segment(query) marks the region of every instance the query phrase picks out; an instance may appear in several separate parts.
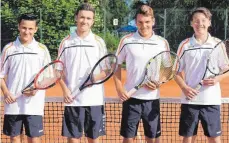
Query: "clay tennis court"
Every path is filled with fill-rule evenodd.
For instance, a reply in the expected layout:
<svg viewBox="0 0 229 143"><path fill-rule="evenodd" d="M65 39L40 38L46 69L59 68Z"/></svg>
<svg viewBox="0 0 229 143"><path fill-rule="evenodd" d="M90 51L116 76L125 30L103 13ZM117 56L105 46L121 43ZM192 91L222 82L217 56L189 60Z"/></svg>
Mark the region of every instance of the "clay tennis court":
<svg viewBox="0 0 229 143"><path fill-rule="evenodd" d="M173 80L165 84L160 87L161 95L161 125L162 131L161 142L166 143L173 143L180 142L181 138L178 134L180 109L179 98L181 91L177 85L174 80ZM45 134L42 138L42 143L51 142L66 142L66 138L61 136L61 131L63 112L62 91L59 85L58 85L48 90L47 91L47 97L50 98L59 97L57 101L55 98L55 102L47 100L45 105L44 126ZM107 143L117 143L122 142L122 138L119 134L120 127L121 111L121 105L117 98L117 100L107 101L105 106L106 116L106 135L101 138L102 142ZM229 139L229 106L228 101L225 105L224 103L222 112L223 116L221 120L223 133L222 137L222 143L228 143ZM115 88L115 86L112 78L105 83L105 91L106 97L118 98ZM221 82L222 93L222 97L229 97L229 79L226 79ZM136 138L137 143L144 143L143 127L141 123L138 130L138 134ZM203 130L200 125L198 132L197 142L205 142L206 140L203 134ZM9 138L2 134L2 138L1 142L5 143L9 142ZM178 99L176 99L165 101L164 102L165 98L177 97ZM122 71L123 79L122 77L123 83L125 80L125 70ZM84 137L81 141L83 143L87 141ZM1 124L3 119L1 115Z"/></svg>
<svg viewBox="0 0 229 143"><path fill-rule="evenodd" d="M161 104L161 122L162 132L161 141L164 143L168 142L172 143L176 142L180 142L181 138L178 134L179 124L179 120L180 108L179 100L168 101L172 103L167 103L167 100L164 104L162 99ZM103 142L112 142L117 143L122 142L122 138L119 134L120 127L121 111L121 105L116 103L112 103L110 104L106 104L105 111L106 109L106 131L107 135L102 137ZM168 98L175 97L179 98L181 91L173 79L172 81L165 84L160 87L161 97L164 98ZM223 134L221 137L223 143L228 142L229 138L229 129L228 125L229 117L229 104L223 104L222 115L223 113L222 120L222 130ZM114 83L113 78L112 78L105 83L105 93L106 97L118 98ZM222 93L222 97L229 97L229 78L222 80L221 85ZM62 91L59 84L51 89L47 90L47 96L51 97L54 96L62 96ZM144 142L143 129L142 123L138 130L138 134L135 141L140 143ZM199 125L198 135L197 142L204 142L207 140L204 136L202 127ZM122 80L124 83L125 79L125 72L123 69L122 74ZM60 132L56 126L54 133ZM81 142L87 142L84 137ZM61 127L60 121L58 124L59 128ZM49 117L53 118L54 117L49 115L45 117ZM48 126L46 130L51 130ZM60 116L56 118L61 118ZM51 128L53 125L50 125ZM61 139L65 140L62 137Z"/></svg>
<svg viewBox="0 0 229 143"><path fill-rule="evenodd" d="M161 97L179 97L181 93L181 91L178 86L175 82L174 80L171 81L165 84L160 87ZM117 94L114 83L113 78L112 78L105 82L105 93L106 97L118 97ZM225 79L221 82L222 97L229 97L229 78ZM59 85L56 86L52 88L47 90L47 96L62 96L62 91ZM122 81L124 82L126 79L125 74L126 76L125 70L122 70Z"/></svg>

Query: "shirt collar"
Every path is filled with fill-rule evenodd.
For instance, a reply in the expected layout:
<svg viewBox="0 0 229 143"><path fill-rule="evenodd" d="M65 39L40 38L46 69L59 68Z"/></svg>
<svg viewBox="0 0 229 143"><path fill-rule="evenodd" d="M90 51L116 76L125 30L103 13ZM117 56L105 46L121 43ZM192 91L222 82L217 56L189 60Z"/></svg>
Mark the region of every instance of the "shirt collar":
<svg viewBox="0 0 229 143"><path fill-rule="evenodd" d="M84 41L89 42L94 38L92 31L90 30L89 34L85 37L83 39L80 37L79 36L77 33L78 32L74 32L72 36L76 38Z"/></svg>
<svg viewBox="0 0 229 143"><path fill-rule="evenodd" d="M140 35L138 29L135 34L137 37L137 38L143 40L141 41L146 41L150 40L151 41L155 41L156 40L156 36L154 32L154 30L152 36L150 38L146 39Z"/></svg>
<svg viewBox="0 0 229 143"><path fill-rule="evenodd" d="M213 38L210 33L208 33L208 37L205 43L203 44L198 43L194 35L194 33L190 40L190 43L192 47L204 45L214 45L214 44L213 40L214 42Z"/></svg>
<svg viewBox="0 0 229 143"><path fill-rule="evenodd" d="M16 46L17 44L19 48L27 48L31 49L35 47L36 41L34 37L32 40L28 45L24 46L21 42L19 38L19 35L16 40Z"/></svg>

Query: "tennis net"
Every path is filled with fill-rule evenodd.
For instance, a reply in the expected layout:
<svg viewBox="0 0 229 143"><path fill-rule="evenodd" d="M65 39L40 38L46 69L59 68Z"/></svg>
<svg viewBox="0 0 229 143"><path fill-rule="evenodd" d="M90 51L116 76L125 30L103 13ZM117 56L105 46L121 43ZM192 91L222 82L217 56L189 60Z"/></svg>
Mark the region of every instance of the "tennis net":
<svg viewBox="0 0 229 143"><path fill-rule="evenodd" d="M61 136L61 132L63 112L64 107L63 106L63 99L60 97L46 97L45 109L44 122L44 131L45 135L41 137L43 143L66 143L67 139ZM160 103L161 109L161 129L162 135L160 139L161 143L180 143L182 138L178 134L179 123L180 107L179 98L161 98L161 105ZM105 143L117 143L122 142L122 137L119 135L120 129L122 105L120 101L116 98L106 98L105 108L106 114L106 135L100 138L100 142ZM222 135L221 137L222 143L229 143L229 98L222 98L221 116L222 130ZM9 137L2 134L3 116L4 106L1 99L1 139L0 143L6 143L10 142ZM135 140L136 143L141 143L145 142L144 137L144 133L142 123L140 123L137 136ZM199 124L198 134L196 142L201 143L207 142L207 138L204 136L202 127ZM84 136L81 140L82 143L87 142ZM26 138L27 137L23 136L23 143L26 143Z"/></svg>

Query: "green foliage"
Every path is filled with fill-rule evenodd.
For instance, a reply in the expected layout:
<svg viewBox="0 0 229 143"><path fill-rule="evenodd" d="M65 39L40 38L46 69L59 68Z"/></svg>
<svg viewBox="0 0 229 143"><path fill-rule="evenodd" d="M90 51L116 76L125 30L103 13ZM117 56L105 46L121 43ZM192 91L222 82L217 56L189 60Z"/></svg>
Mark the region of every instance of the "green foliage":
<svg viewBox="0 0 229 143"><path fill-rule="evenodd" d="M25 0L21 1L11 0L2 0L1 4L2 4L1 14L2 32L1 44L1 48L8 43L15 40L18 34L17 25L17 19L22 13L26 13L30 12L33 13L39 17L40 21L39 25L39 29L35 36L36 40L40 41L48 47L50 52L53 59L56 58L57 50L62 39L69 34L69 27L75 25L74 18L74 14L77 7L81 4L80 1L72 0ZM98 1L88 1L96 8L96 12L95 23L92 31L98 32L103 30L103 19L101 13L100 7Z"/></svg>
<svg viewBox="0 0 229 143"><path fill-rule="evenodd" d="M44 44L48 47L53 59L56 58L57 50L62 39L69 34L69 27L75 25L74 18L74 14L77 7L81 4L83 0L1 0L1 48L8 43L15 40L18 34L17 25L17 17L23 13L27 12L31 12L37 15L40 18L39 29L35 37L36 39ZM212 25L212 29L211 33L215 36L223 39L225 34L228 38L229 30L228 21L225 16L229 14L229 5L228 0L168 0L164 1L158 0L147 0L154 9L156 21L156 26L154 29L158 35L164 36L169 42L172 48L175 52L179 43L185 38L189 36L193 33L192 29L189 25L188 18L189 12L195 7L204 6L211 9L213 14ZM132 18L136 9L132 9L133 5L137 0L127 1L130 7L126 5L127 0L87 0L96 8L95 22L92 29L93 32L103 37L110 52L114 52L118 46L119 41L119 37L112 33L121 26L125 26ZM113 25L113 19L118 17L119 25L115 27ZM213 9L217 9L217 11L212 10ZM225 29L226 25L228 29Z"/></svg>
<svg viewBox="0 0 229 143"><path fill-rule="evenodd" d="M124 25L128 25L127 24L129 20L129 16L128 16L130 11L129 7L127 5L125 0L101 0L101 4L103 8L106 23L105 27L111 31L116 29ZM113 26L113 19L118 19L118 26Z"/></svg>
<svg viewBox="0 0 229 143"><path fill-rule="evenodd" d="M103 37L103 38L106 44L106 46L109 52L111 53L115 53L118 47L119 41L120 40L119 36L109 32L105 32L107 33L105 35L107 36ZM100 36L102 37L101 33Z"/></svg>

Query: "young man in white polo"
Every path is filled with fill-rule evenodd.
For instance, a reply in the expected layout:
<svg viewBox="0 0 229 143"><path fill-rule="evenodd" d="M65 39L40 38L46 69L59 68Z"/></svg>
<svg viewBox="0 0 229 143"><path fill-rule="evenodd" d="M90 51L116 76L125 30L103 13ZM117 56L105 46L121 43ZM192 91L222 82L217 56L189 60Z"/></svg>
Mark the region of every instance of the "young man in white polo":
<svg viewBox="0 0 229 143"><path fill-rule="evenodd" d="M156 86L156 85L150 82L146 82L145 85L130 97L127 92L135 86L139 84L144 77L145 67L148 61L154 56L163 51L169 50L169 46L167 41L163 38L155 34L153 30L153 27L155 23L155 20L152 8L144 4L138 8L135 16L136 24L138 29L136 33L132 33L123 37L120 42L117 52L118 58L118 69L114 77L117 91L120 98L123 102L122 114L121 129L121 135L124 137L123 142L126 143L132 143L137 134L138 126L141 119L142 119L144 128L144 132L146 139L147 143L159 142L159 138L161 134L160 117L160 112L159 91ZM121 66L124 61L126 63L127 79L124 86L122 85L121 80Z"/></svg>
<svg viewBox="0 0 229 143"><path fill-rule="evenodd" d="M88 75L87 71L91 69L100 58L106 54L107 50L104 41L99 37L93 33L92 34L91 28L94 22L95 10L89 3L84 3L77 8L75 15L75 19L77 30L73 33L67 36L61 43L59 49L59 59L64 62L65 66L65 79L60 82L63 90L65 106L64 113L62 129L62 135L68 137L68 142L71 143L79 142L79 140L83 134L87 137L89 143L99 143L99 137L105 134L105 126L104 101L104 92L103 85L96 85L86 88L77 95L71 94L80 87L86 79ZM76 96L75 99L72 98Z"/></svg>
<svg viewBox="0 0 229 143"><path fill-rule="evenodd" d="M44 135L43 126L43 121L42 117L44 113L45 91L43 90L30 92L26 92L16 100L15 96L18 93L29 84L34 77L39 71L40 69L51 61L49 52L45 46L34 39L34 35L37 31L38 27L38 21L36 16L32 14L22 14L18 20L18 25L19 35L15 41L8 44L4 47L1 57L1 65L0 74L1 84L1 88L3 92L5 104L4 105L4 118L3 133L8 136L10 136L11 143L20 143L21 141L20 134L21 136L23 129L23 125L25 129L25 134L27 135L29 143L40 143L40 136Z"/></svg>
<svg viewBox="0 0 229 143"><path fill-rule="evenodd" d="M203 7L201 7L196 9L191 13L190 20L191 27L193 28L194 32L193 36L182 41L178 49L177 53L180 58L181 64L179 73L176 80L182 91L181 100L181 110L179 131L179 135L183 136L183 143L191 143L195 142L196 137L199 124L200 120L204 131L204 135L208 137L209 143L220 143L221 129L220 111L221 99L221 92L219 82L225 77L229 75L229 74L222 75L211 78L206 79L202 81L203 86L198 90L196 88L199 83L202 79L203 74L206 68L206 56L210 54L211 51L217 43L221 41L217 38L211 36L208 32L208 30L211 25L211 17L212 15L208 9ZM223 65L228 65L228 63L224 63L225 61L223 57L218 57L217 60ZM211 76L210 72L206 72L206 76Z"/></svg>

